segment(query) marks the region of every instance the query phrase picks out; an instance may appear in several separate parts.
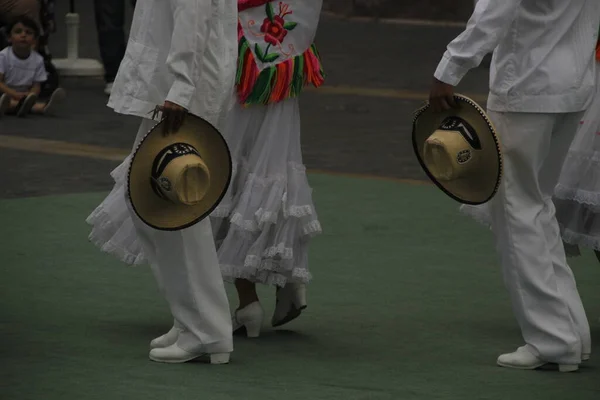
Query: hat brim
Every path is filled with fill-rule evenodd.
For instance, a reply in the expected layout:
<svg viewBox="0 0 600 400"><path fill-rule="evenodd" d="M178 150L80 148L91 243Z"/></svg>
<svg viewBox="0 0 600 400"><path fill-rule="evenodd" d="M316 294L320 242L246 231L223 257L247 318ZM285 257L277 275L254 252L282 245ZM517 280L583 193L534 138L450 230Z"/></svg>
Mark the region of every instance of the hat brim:
<svg viewBox="0 0 600 400"><path fill-rule="evenodd" d="M492 199L497 192L502 178L502 157L499 141L492 123L483 109L471 99L463 95L455 94L454 98L459 108L440 112L433 112L428 104L416 111L413 123L412 139L414 152L421 166L433 183L447 195L461 204L477 205L485 203ZM476 173L466 178L458 179L446 182L440 181L434 177L427 167L424 161L424 149L426 141L434 131L438 129L444 120L451 115L457 115L468 122L474 128L478 135L481 143L481 153L479 157L480 165Z"/></svg>
<svg viewBox="0 0 600 400"><path fill-rule="evenodd" d="M148 132L134 152L128 174L128 195L134 211L141 220L149 226L158 230L169 231L175 231L187 228L199 222L208 216L222 200L229 186L232 175L232 160L229 148L225 140L218 130L208 122L192 114L188 114L178 132L166 136L162 134L162 122L158 123ZM161 198L156 195L152 188L151 179L152 166L156 155L164 148L176 142L188 143L198 150L210 173L210 187L202 201L194 205L177 204Z"/></svg>

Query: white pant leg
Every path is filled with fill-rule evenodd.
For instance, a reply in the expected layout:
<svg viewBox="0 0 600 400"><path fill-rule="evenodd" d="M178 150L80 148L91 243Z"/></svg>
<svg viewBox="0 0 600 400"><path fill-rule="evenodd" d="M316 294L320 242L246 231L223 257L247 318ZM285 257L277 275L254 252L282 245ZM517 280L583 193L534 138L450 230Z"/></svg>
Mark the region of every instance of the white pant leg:
<svg viewBox="0 0 600 400"><path fill-rule="evenodd" d="M556 210L553 200L554 191L559 179L563 164L574 137L572 133L577 130L584 113L571 113L562 120L558 122L554 130L549 154L542 168L544 172L540 178L540 185L543 194L546 211L543 215L543 222L547 241L551 246L552 260L560 291L568 305L571 316L577 328L583 353L591 354L591 336L589 324L582 301L578 292L574 275L567 261L564 244L561 237L560 228L556 218Z"/></svg>
<svg viewBox="0 0 600 400"><path fill-rule="evenodd" d="M193 226L180 231L160 231L150 227L141 221L133 211L131 204L127 197L126 201L145 255L151 266L161 293L165 296L174 319L175 326L182 326L185 330L180 334L177 344L185 350L192 352L233 352L232 328L229 304L221 274L210 223L208 218ZM145 120L140 128L136 142L147 132L149 122Z"/></svg>
<svg viewBox="0 0 600 400"><path fill-rule="evenodd" d="M555 231L558 225L548 199L558 178L556 171L548 166L556 163L560 167L577 128L577 124L571 124L569 120L578 120L578 115L560 114L538 114L489 112L490 117L499 133L504 157L504 177L498 193L490 203L490 208L497 249L500 255L505 283L509 292L515 316L521 329L524 340L532 352L545 361L567 364L579 364L581 356L581 341L571 310L582 309L581 301L569 294L575 286L574 279L567 264L559 235Z"/></svg>

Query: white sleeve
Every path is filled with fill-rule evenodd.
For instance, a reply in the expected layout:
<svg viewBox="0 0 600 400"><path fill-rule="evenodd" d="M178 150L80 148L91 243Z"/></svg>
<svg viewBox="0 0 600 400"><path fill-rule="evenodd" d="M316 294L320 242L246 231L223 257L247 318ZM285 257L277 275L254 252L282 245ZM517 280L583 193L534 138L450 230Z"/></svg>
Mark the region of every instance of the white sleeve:
<svg viewBox="0 0 600 400"><path fill-rule="evenodd" d="M168 70L175 76L175 80L167 96L166 100L188 109L195 91L201 69L201 64L208 37L208 30L211 13L211 0L169 0L174 17L174 28L170 48L166 62Z"/></svg>
<svg viewBox="0 0 600 400"><path fill-rule="evenodd" d="M7 60L6 53L0 51L0 74L5 74L7 69Z"/></svg>
<svg viewBox="0 0 600 400"><path fill-rule="evenodd" d="M515 17L522 0L478 0L474 11L468 22L465 30L449 44L434 74L435 78L445 83L455 86L459 83L469 70L478 66L481 62L484 56L494 50L507 31Z"/></svg>
<svg viewBox="0 0 600 400"><path fill-rule="evenodd" d="M42 83L48 80L47 72L45 66L43 57L40 56L35 58L37 59L35 74L34 77L34 83Z"/></svg>

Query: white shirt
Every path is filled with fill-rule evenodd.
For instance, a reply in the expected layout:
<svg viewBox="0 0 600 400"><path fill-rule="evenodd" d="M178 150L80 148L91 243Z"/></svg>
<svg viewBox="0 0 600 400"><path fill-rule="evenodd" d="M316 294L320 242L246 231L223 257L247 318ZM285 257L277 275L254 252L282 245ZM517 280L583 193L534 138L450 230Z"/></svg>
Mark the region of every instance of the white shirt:
<svg viewBox="0 0 600 400"><path fill-rule="evenodd" d="M22 59L16 56L11 46L0 51L0 74L4 74L4 83L10 88L19 92L29 92L32 87L35 83L41 83L47 81L47 74L45 69L43 57L39 53L32 51L27 59Z"/></svg>
<svg viewBox="0 0 600 400"><path fill-rule="evenodd" d="M464 32L450 43L434 75L440 81L456 86L468 71L478 65L486 54L494 50L490 76L490 94L488 100L488 109L501 112L539 112L546 113L583 111L588 107L594 93L595 83L595 49L600 23L600 0L479 0Z"/></svg>
<svg viewBox="0 0 600 400"><path fill-rule="evenodd" d="M150 111L167 100L186 108L193 114L205 119L221 130L225 115L233 101L237 56L237 0L143 0L136 3L127 49L114 82L108 105L119 113L148 117Z"/></svg>

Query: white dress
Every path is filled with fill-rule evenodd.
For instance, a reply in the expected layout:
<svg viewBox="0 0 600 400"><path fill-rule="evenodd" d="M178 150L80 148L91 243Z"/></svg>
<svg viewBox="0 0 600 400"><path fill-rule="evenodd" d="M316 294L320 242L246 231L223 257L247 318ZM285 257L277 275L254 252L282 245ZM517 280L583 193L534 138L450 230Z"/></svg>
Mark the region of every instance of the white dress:
<svg viewBox="0 0 600 400"><path fill-rule="evenodd" d="M597 65L597 77L596 94L592 103L585 114L565 160L558 183L555 189L553 201L556 207L556 216L561 229L561 233L567 256L579 256L581 246L600 251L600 81L600 65ZM487 204L477 206L461 205L460 212L491 228L491 222Z"/></svg>
<svg viewBox="0 0 600 400"><path fill-rule="evenodd" d="M318 87L323 83L323 74L317 50L313 43L322 1L291 0L284 3L273 3L266 9L269 3L255 2L260 6L255 7L253 2L240 2L239 38L241 46L236 83L238 100L227 117L223 134L230 148L233 162L232 182L221 203L210 215L223 279L231 283L237 278L243 278L259 283L282 286L289 282L306 283L312 278L308 268L308 240L322 231L315 209L302 158L300 138L301 128L298 96L304 86L311 84ZM93 227L88 239L103 251L113 255L126 264L137 265L147 262L125 202L126 181L130 157L110 173L116 183L112 191L86 220ZM284 37L293 46L264 46L265 38L259 34L254 21L264 22L270 12L273 25L283 21L286 27L295 24ZM288 91L276 91L282 71L294 71L300 65L303 73L285 75L292 79L283 81ZM265 48L258 58L255 52L256 44ZM266 57L280 55L276 61L267 61ZM268 82L261 78L268 74L274 78Z"/></svg>
<svg viewBox="0 0 600 400"><path fill-rule="evenodd" d="M239 14L239 41L238 72L236 83L238 103L234 106L225 131L225 137L231 150L234 168L230 187L221 203L210 216L224 280L232 282L239 277L258 283L283 287L287 283L307 283L311 278L308 266L308 246L310 238L322 231L312 199L312 191L308 183L301 150L301 125L298 98L304 86L311 84L317 87L323 83L323 74L317 50L313 42L317 30L322 0L291 0L276 2L240 0L238 4Z"/></svg>
<svg viewBox="0 0 600 400"><path fill-rule="evenodd" d="M235 106L230 120L232 124L226 131L226 138L231 150L234 167L231 185L222 202L210 216L224 280L231 282L238 278L243 278L260 283L282 286L289 281L307 283L311 277L308 268L308 248L309 238L322 231L312 199L312 191L308 183L302 159L300 137L300 114L297 97L269 105L244 108L240 105Z"/></svg>

